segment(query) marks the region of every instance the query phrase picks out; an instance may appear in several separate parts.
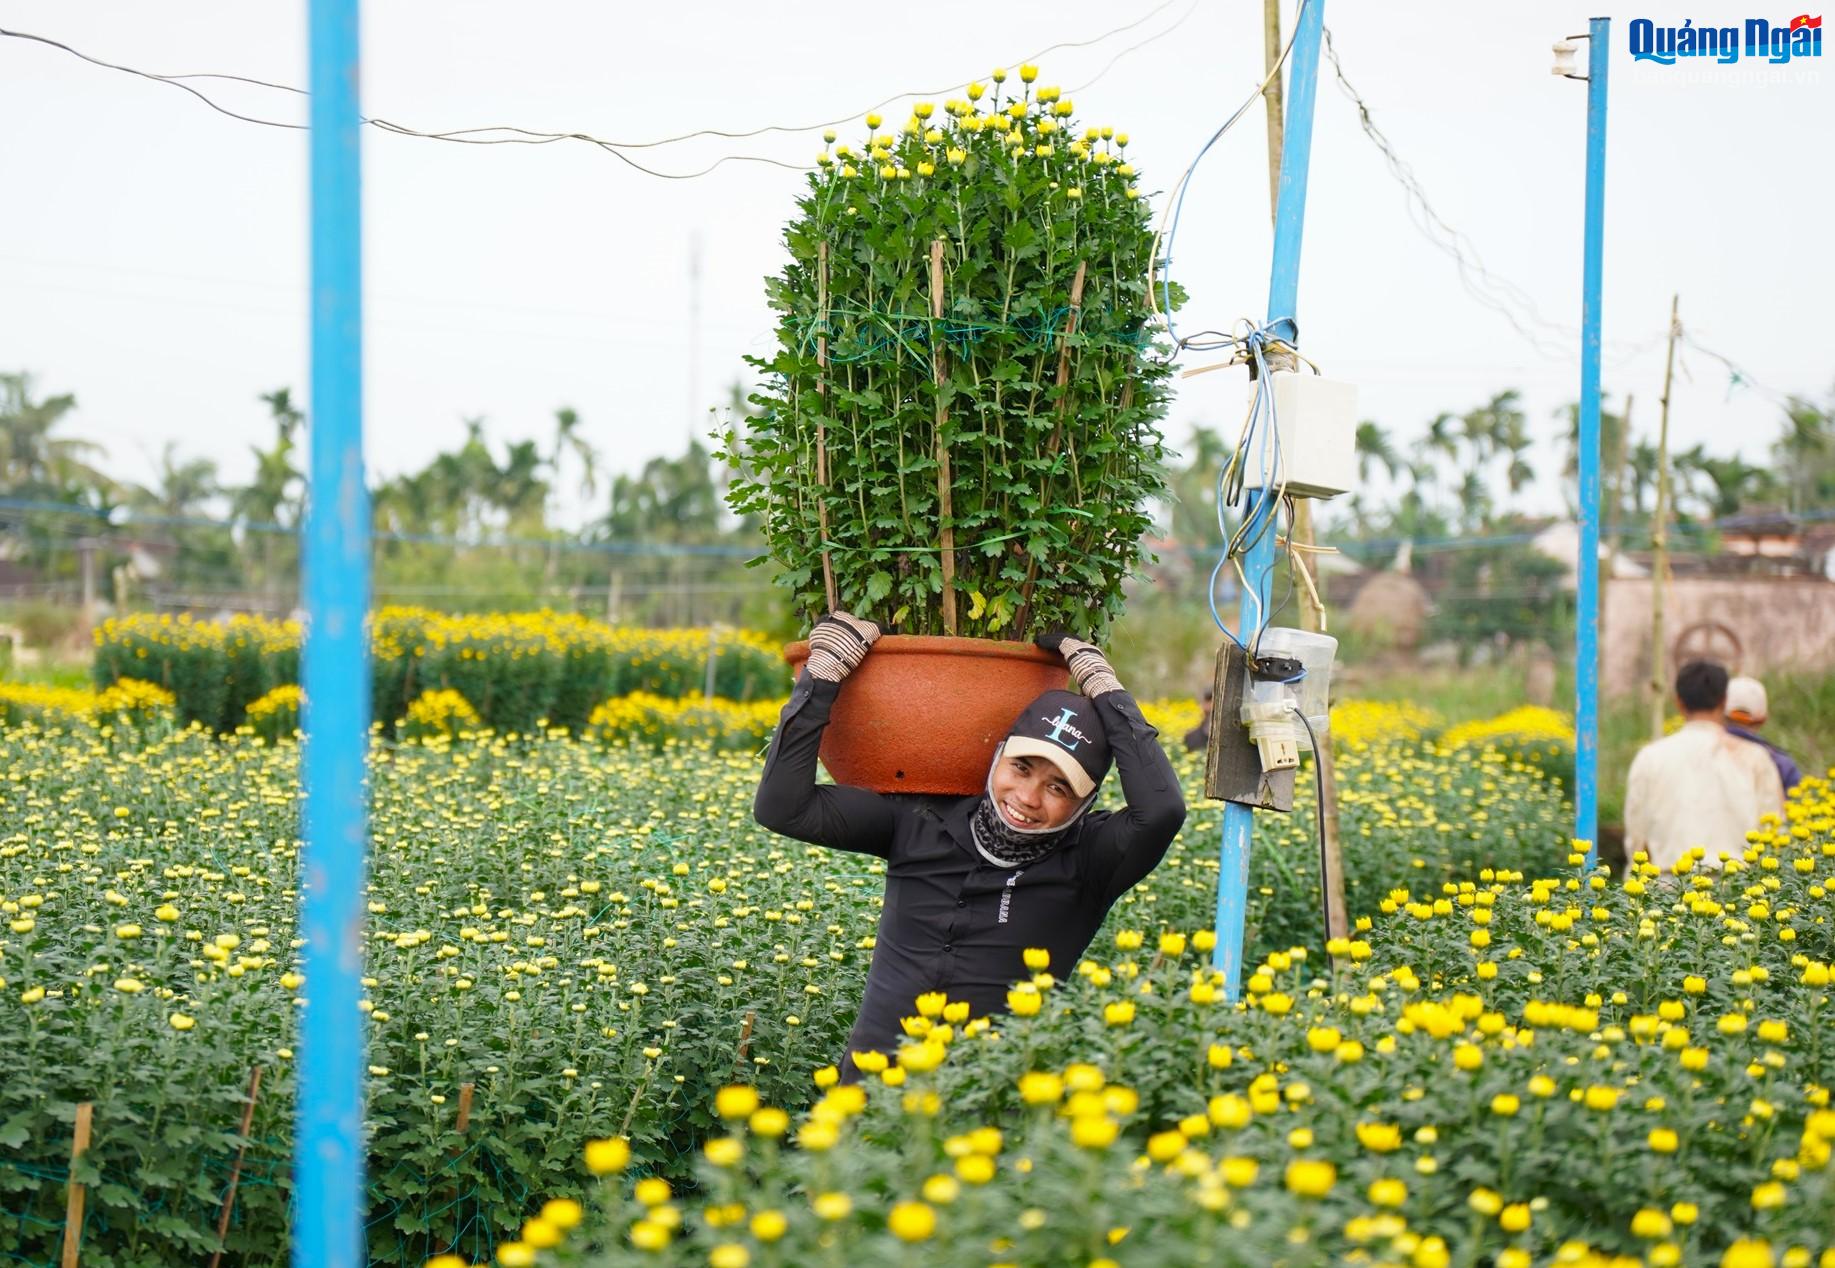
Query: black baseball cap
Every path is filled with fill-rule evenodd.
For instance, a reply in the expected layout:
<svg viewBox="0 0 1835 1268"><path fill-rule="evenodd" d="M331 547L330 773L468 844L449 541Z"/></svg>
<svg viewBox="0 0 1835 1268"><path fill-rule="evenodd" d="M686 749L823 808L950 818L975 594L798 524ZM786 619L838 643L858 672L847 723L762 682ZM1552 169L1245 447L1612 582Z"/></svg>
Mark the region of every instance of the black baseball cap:
<svg viewBox="0 0 1835 1268"><path fill-rule="evenodd" d="M1078 797L1089 797L1111 767L1112 757L1106 734L1089 698L1068 690L1052 690L1041 695L1026 707L1013 724L1003 750L1006 756L1036 756L1052 762L1063 773Z"/></svg>

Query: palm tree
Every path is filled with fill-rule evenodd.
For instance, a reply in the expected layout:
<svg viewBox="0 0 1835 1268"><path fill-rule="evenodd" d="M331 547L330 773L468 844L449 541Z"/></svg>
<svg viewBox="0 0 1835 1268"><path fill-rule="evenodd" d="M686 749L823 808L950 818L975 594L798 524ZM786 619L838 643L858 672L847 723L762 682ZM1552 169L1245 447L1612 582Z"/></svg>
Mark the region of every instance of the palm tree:
<svg viewBox="0 0 1835 1268"><path fill-rule="evenodd" d="M1190 446L1190 458L1186 464L1170 472L1168 482L1170 509L1168 529L1171 539L1185 547L1195 548L1215 543L1220 538L1216 515L1215 480L1229 457L1229 449L1220 434L1211 428L1199 424L1194 429Z"/></svg>
<svg viewBox="0 0 1835 1268"><path fill-rule="evenodd" d="M546 461L554 484L558 489L563 461L569 452L579 461L581 472L577 488L581 497L590 499L597 490L599 453L579 431L580 417L572 407L562 407L556 411L552 446Z"/></svg>
<svg viewBox="0 0 1835 1268"><path fill-rule="evenodd" d="M1688 518L1687 506L1691 503L1704 510L1711 505L1711 497L1702 491L1701 485L1705 465L1711 461L1703 445L1698 443L1687 450L1672 453L1670 457L1671 495L1670 501L1671 513L1681 518Z"/></svg>
<svg viewBox="0 0 1835 1268"><path fill-rule="evenodd" d="M1785 475L1785 487L1790 509L1797 512L1835 507L1835 398L1828 407L1819 409L1808 400L1792 397L1786 407L1786 430L1773 447L1774 458Z"/></svg>
<svg viewBox="0 0 1835 1268"><path fill-rule="evenodd" d="M203 457L180 459L176 442L166 441L154 470L154 481L148 485L131 485L128 490L129 505L172 519L186 519L201 515L209 501L221 491L218 481L218 467L214 459Z"/></svg>
<svg viewBox="0 0 1835 1268"><path fill-rule="evenodd" d="M1563 437L1565 452L1562 472L1564 479L1563 496L1571 514L1578 512L1577 486L1580 448L1578 403L1571 402L1555 410L1556 417L1564 420ZM1606 484L1612 485L1607 465L1615 454L1627 451L1623 444L1626 423L1623 413L1616 413L1602 405L1600 416L1599 455L1601 472L1607 476ZM1655 454L1652 449L1650 470L1653 474Z"/></svg>
<svg viewBox="0 0 1835 1268"><path fill-rule="evenodd" d="M497 469L489 490L489 501L504 514L507 526L524 532L543 528L550 485L540 477L546 462L534 440L524 440L508 444L504 464Z"/></svg>
<svg viewBox="0 0 1835 1268"><path fill-rule="evenodd" d="M1467 533L1475 532L1490 520L1492 506L1490 492L1482 473L1477 467L1469 467L1465 473L1458 492L1460 528Z"/></svg>
<svg viewBox="0 0 1835 1268"><path fill-rule="evenodd" d="M258 536L260 543L252 569L254 585L267 593L270 603L279 604L281 597L280 579L297 557L297 544L282 541L280 530L298 527L303 509L304 479L294 462L296 435L305 424L304 414L291 402L290 389L283 387L259 397L267 406L276 433L270 449L253 448L257 471L249 484L231 494L232 511L243 532L245 550L250 532Z"/></svg>
<svg viewBox="0 0 1835 1268"><path fill-rule="evenodd" d="M52 434L76 404L75 396L67 393L33 401L31 376L23 373L0 374L0 494L44 500L94 502L94 495L112 494L115 483L89 462L90 456L101 454L100 446L88 441Z"/></svg>
<svg viewBox="0 0 1835 1268"><path fill-rule="evenodd" d="M1765 468L1746 463L1736 455L1725 458L1715 458L1705 455L1697 445L1685 454L1678 456L1677 464L1680 471L1686 458L1690 472L1697 472L1705 479L1711 490L1702 501L1705 518L1716 519L1737 514L1748 501L1760 500L1772 486L1772 475Z"/></svg>
<svg viewBox="0 0 1835 1268"><path fill-rule="evenodd" d="M1390 437L1381 425L1366 419L1357 424L1354 441L1359 483L1368 484L1373 467L1381 467L1389 480L1394 480L1401 466L1401 460Z"/></svg>
<svg viewBox="0 0 1835 1268"><path fill-rule="evenodd" d="M303 475L294 464L295 436L305 422L303 413L290 401L290 389L283 387L258 398L268 405L275 430L275 443L268 449L252 448L256 464L255 477L231 497L236 517L247 524L297 527L302 506Z"/></svg>

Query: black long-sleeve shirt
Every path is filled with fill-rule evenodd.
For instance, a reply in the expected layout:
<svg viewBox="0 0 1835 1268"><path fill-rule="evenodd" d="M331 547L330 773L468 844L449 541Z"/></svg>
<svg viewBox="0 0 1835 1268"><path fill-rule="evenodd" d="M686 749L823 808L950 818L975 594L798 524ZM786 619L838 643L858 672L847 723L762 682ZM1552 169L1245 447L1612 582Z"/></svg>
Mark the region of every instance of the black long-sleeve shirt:
<svg viewBox="0 0 1835 1268"><path fill-rule="evenodd" d="M849 1041L849 1051L894 1051L919 993L944 991L952 1001L967 1000L974 1016L1003 1011L1008 986L1028 973L1021 954L1029 946L1048 949L1052 972L1067 974L1080 959L1113 903L1159 864L1184 820L1185 808L1177 776L1135 701L1125 691L1106 692L1091 701L1111 746L1127 805L1119 811L1090 810L1077 822L1070 837L1044 857L1020 867L1000 867L976 849L969 822L979 797L884 795L852 786L815 784L818 748L840 685L812 678L800 675L769 750L754 806L755 819L768 829L805 842L885 858L888 864L884 902L863 1001ZM845 1078L857 1077L850 1054L840 1061Z"/></svg>

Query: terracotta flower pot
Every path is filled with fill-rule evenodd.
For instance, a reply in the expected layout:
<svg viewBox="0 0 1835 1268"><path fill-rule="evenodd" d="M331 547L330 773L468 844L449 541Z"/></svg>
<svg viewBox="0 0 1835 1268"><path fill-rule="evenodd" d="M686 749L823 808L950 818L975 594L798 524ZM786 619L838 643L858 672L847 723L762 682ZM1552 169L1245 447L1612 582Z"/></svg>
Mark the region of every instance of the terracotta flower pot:
<svg viewBox="0 0 1835 1268"><path fill-rule="evenodd" d="M1023 708L1043 692L1067 687L1068 675L1062 659L1028 643L965 638L885 635L842 685L821 745L820 758L836 782L877 791L966 795L982 791L995 749ZM809 654L806 640L787 645L784 658L798 671Z"/></svg>

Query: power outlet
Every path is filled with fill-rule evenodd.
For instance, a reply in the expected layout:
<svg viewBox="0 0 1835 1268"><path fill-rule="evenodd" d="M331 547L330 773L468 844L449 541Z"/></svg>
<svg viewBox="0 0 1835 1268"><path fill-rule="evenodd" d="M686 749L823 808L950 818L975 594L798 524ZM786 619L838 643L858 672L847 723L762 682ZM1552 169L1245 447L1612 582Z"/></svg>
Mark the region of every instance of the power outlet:
<svg viewBox="0 0 1835 1268"><path fill-rule="evenodd" d="M1264 770L1259 749L1240 719L1249 680L1245 656L1233 642L1225 642L1219 649L1214 672L1212 721L1206 759L1205 795L1210 799L1287 813L1292 811L1295 785L1294 768Z"/></svg>

